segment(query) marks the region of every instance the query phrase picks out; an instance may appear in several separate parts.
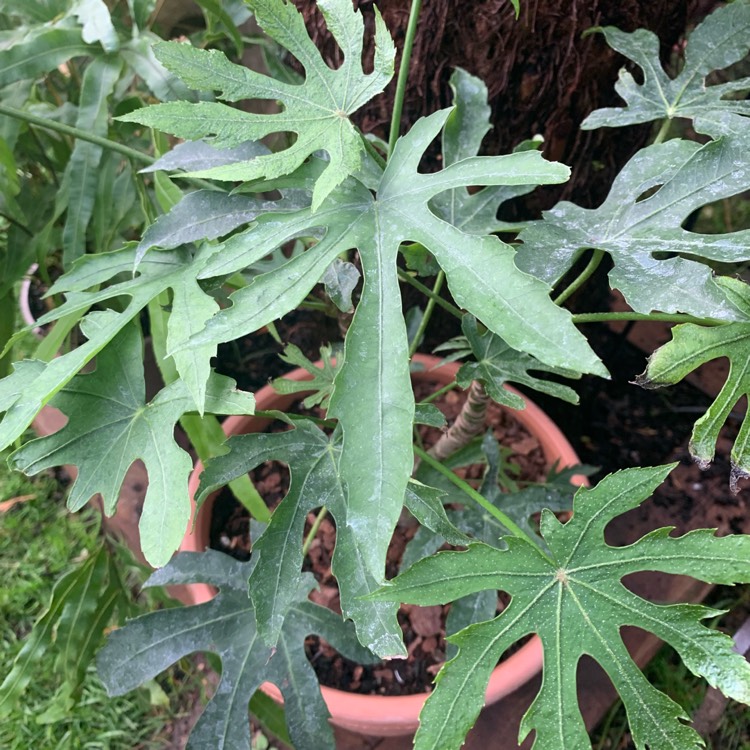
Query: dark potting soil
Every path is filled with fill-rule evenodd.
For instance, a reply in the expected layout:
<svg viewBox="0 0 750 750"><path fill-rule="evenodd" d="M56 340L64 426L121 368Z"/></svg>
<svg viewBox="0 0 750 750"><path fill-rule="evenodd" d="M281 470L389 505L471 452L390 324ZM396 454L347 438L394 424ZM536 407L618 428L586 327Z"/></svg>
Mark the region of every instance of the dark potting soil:
<svg viewBox="0 0 750 750"><path fill-rule="evenodd" d="M409 656L405 659L368 665L360 665L345 658L317 636L310 636L306 642L306 653L323 685L365 694L404 695L427 692L446 655L445 628L450 605L425 607L403 605L399 610L398 617ZM538 441L506 410L492 403L488 410L487 423L500 443L511 451L509 461L519 467L513 479L520 482L542 481L546 475L546 462ZM211 546L243 560L249 559L251 546L248 512L225 490L215 500L211 530ZM329 516L323 519L303 565L303 570L312 572L320 587L309 596L312 600L340 614L339 592L331 568L336 536L335 520ZM289 471L280 462L268 462L249 474L255 486L272 509L284 498L289 486ZM387 554L386 577L396 576L406 546L419 527L406 517L396 528ZM450 391L435 402L451 424L459 412L465 400L464 392ZM484 469L482 464L461 468L458 473L474 486L479 485ZM420 425L421 440L428 448L440 438L441 430ZM416 384L415 397L419 400L440 387L437 382ZM501 612L508 601L504 594L499 594L497 612ZM306 521L305 537L315 519L315 513L310 513ZM270 431L289 429L285 424L276 423L268 427ZM318 409L313 415L322 416ZM306 411L298 406L296 412Z"/></svg>

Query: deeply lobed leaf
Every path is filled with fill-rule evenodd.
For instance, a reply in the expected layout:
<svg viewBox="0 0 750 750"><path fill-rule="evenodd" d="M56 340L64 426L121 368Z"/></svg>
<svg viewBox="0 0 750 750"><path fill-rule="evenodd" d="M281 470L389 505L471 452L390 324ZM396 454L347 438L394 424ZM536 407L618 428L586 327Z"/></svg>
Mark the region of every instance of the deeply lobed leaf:
<svg viewBox="0 0 750 750"><path fill-rule="evenodd" d="M481 707L488 677L504 650L529 633L538 633L544 648L544 677L540 691L521 723L520 740L535 730L534 750L580 750L591 745L576 701L576 667L581 656L588 653L606 670L624 701L637 750L696 750L703 745L698 733L681 722L685 711L647 682L621 642L620 629L628 624L652 632L675 647L688 667L733 698L750 704L750 664L732 649L732 639L700 624L715 611L695 605L659 605L643 600L620 583L623 576L643 570L689 575L704 581L730 584L750 580L750 536L715 537L708 529L674 538L668 529L658 529L626 547L612 547L604 542L604 529L613 518L639 505L666 476L673 466L628 469L606 477L595 488L578 490L571 520L562 525L550 511L544 511L540 529L549 550L548 555L528 540L506 536L507 549L501 550L481 544L471 545L466 552L444 552L415 565L371 597L377 600L410 602L425 605L444 603L473 592L500 589L512 595L509 606L495 619L469 626L450 640L459 647L458 655L440 671L436 688L424 707L415 745L417 750L459 748Z"/></svg>
<svg viewBox="0 0 750 750"><path fill-rule="evenodd" d="M708 235L690 231L682 227L688 215L707 204L736 194L750 187L750 164L746 158L747 145L743 140L728 137L702 145L677 139L645 148L637 153L619 173L605 201L597 209L585 209L568 202L561 202L553 209L544 213L543 220L530 223L519 235L523 243L516 258L520 268L552 284L559 281L586 249L593 248L609 253L615 266L609 273L611 286L621 291L630 306L637 312L679 312L725 320L741 320L746 318L716 282L707 261L734 263L750 258L750 231L742 231Z"/></svg>
<svg viewBox="0 0 750 750"><path fill-rule="evenodd" d="M582 123L581 128L616 127L676 117L689 118L722 112L750 115L750 102L735 98L737 94L750 90L750 77L708 86L707 76L714 71L723 69L744 58L750 50L750 4L742 0L715 10L689 35L684 54L684 64L676 78L670 78L661 66L659 51L659 41L656 35L644 28L628 34L610 26L600 29L610 46L638 65L643 74L643 82L638 84L627 69L621 69L615 90L627 102L625 107L594 110Z"/></svg>
<svg viewBox="0 0 750 750"><path fill-rule="evenodd" d="M175 422L186 412L194 411L194 402L185 384L179 380L164 388L150 403L146 403L140 331L134 326L128 326L99 356L95 372L76 376L51 402L68 417L68 423L56 433L30 442L12 454L13 465L28 474L34 474L47 468L68 464L78 466L78 475L68 497L68 507L77 511L94 495L101 494L106 514L112 515L126 471L137 458L142 459L148 472L149 483L139 523L141 545L145 558L155 566L164 565L178 547L187 527L190 514L187 479L192 467L190 456L175 443L173 434ZM206 393L206 407L212 413L252 414L255 408L253 395L236 391L232 379L214 374L210 378ZM89 328L85 322L82 328L85 334Z"/></svg>
<svg viewBox="0 0 750 750"><path fill-rule="evenodd" d="M112 634L97 658L99 674L111 695L123 694L145 682L182 657L196 651L212 651L222 658L222 676L215 693L192 731L188 746L194 750L239 750L250 747L250 727L248 719L248 702L264 681L271 682L279 688L285 701L288 731L297 750L313 750L333 746L333 736L328 720L328 713L311 666L305 655L304 640L309 634L318 634L350 658L362 662L371 660L370 654L359 645L352 631L334 613L307 600L311 584L309 576L299 582L291 616L286 620L275 648L264 645L258 635L253 605L247 594L247 581L256 562L240 563L221 553L211 551L204 553L181 553L150 578L148 585L164 585L201 581L220 586L221 592L210 602L194 607L163 610L137 618Z"/></svg>
<svg viewBox="0 0 750 750"><path fill-rule="evenodd" d="M328 195L348 176L359 172L365 150L360 135L349 119L350 115L384 88L392 77L395 48L376 7L374 71L364 74L362 63L364 23L360 12L353 9L349 0L322 0L318 5L334 38L344 54L344 63L334 71L323 60L308 35L301 15L289 0L247 0L257 21L268 35L288 50L303 66L306 75L304 83L297 85L277 80L231 63L220 51L199 49L187 44L163 43L155 49L160 61L191 87L206 91L218 90L223 100L268 99L280 102L283 110L276 114L251 114L217 103L190 104L179 102L156 105L120 118L160 129L182 138L193 139L208 137L218 146L236 146L247 140L257 140L272 133L295 133L297 141L281 151L225 166L195 171L194 175L230 181L277 177L291 173L318 149L328 152L329 164L317 180L313 194L313 209L317 209Z"/></svg>

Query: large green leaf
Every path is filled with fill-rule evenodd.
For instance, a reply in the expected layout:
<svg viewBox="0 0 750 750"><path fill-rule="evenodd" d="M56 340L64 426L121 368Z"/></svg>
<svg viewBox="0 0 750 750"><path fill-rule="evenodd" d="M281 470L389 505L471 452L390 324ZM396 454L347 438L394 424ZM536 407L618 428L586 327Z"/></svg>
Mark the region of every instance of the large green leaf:
<svg viewBox="0 0 750 750"><path fill-rule="evenodd" d="M86 252L86 231L93 213L99 181L98 171L103 151L101 146L82 140L77 140L63 177L69 186L67 214L63 234L63 259L66 266ZM118 80L122 64L116 57L104 56L96 58L89 64L84 73L76 123L77 128L100 137L106 137L108 128L109 98Z"/></svg>
<svg viewBox="0 0 750 750"><path fill-rule="evenodd" d="M750 89L750 78L712 85L707 84L707 76L714 71L723 69L743 59L750 50L750 4L741 0L717 9L695 28L688 38L684 54L684 64L676 78L670 78L661 66L658 37L644 28L628 34L610 26L600 29L610 46L627 57L643 71L643 82L638 84L627 69L621 69L615 90L627 102L625 107L599 109L591 113L580 126L584 129L622 126L676 117L691 118L705 114L721 111L750 115L750 102L733 97Z"/></svg>
<svg viewBox="0 0 750 750"><path fill-rule="evenodd" d="M441 669L435 690L426 703L415 742L416 750L459 748L483 705L485 686L503 651L528 634L538 633L544 648L543 686L521 723L520 740L535 730L534 750L581 750L592 747L579 710L576 689L576 670L582 654L589 654L607 671L625 706L635 747L641 750L698 750L703 744L697 732L679 720L688 718L682 708L648 683L624 647L620 633L622 626L635 626L657 635L677 649L687 667L735 699L750 704L750 664L734 650L730 637L705 627L699 622L718 613L707 607L683 604L659 605L642 599L620 583L624 576L643 570L689 575L708 582L731 584L750 580L750 536L715 537L712 530L698 530L677 538L670 536L671 528L657 529L627 547L611 547L604 542L604 529L613 518L641 504L667 475L673 466L625 470L608 476L592 490L580 489L575 498L573 519L562 525L550 511L542 513L541 532L551 553L547 556L535 543L516 537L505 537L508 547L505 551L481 544L471 545L466 552L444 552L415 565L372 598L428 605L447 602L476 591L500 589L511 594L511 602L497 618L467 627L451 639L459 648L458 655Z"/></svg>
<svg viewBox="0 0 750 750"><path fill-rule="evenodd" d="M208 603L193 607L164 610L137 618L112 634L97 658L99 673L111 696L124 694L146 681L186 655L198 651L212 651L222 658L222 677L214 695L192 731L188 745L189 750L250 750L248 702L264 681L271 682L279 688L284 698L289 734L297 750L316 750L334 745L327 709L320 694L316 677L305 654L304 641L309 634L318 634L347 656L360 662L372 661L371 654L359 645L353 632L334 613L307 600L312 581L306 575L298 582L298 593L275 648L264 645L257 632L255 613L247 591L247 583L255 562L240 563L214 550L202 554L182 553L150 578L147 585L166 585L200 581L219 586L221 592Z"/></svg>
<svg viewBox="0 0 750 750"><path fill-rule="evenodd" d="M419 121L408 135L400 139L381 179L376 196L352 179L332 194L314 214L310 209L279 215L272 212L260 217L255 228L231 238L200 275L231 274L258 260L286 242L300 236L321 238L316 244L275 271L258 277L231 297L234 305L215 316L192 341L199 346L233 340L262 326L299 305L335 257L355 247L359 250L364 278L363 292L346 339L345 362L336 379L329 413L342 421L344 434L341 469L348 491L351 514L347 517L373 575L381 576L387 544L401 509L407 481L412 468L411 435L414 408L408 369L408 351L396 266L399 244L412 240L428 248L445 271L453 297L513 347L532 354L549 365L606 375L604 368L572 324L569 313L550 302L547 285L515 268L513 249L495 237L469 235L434 215L428 204L434 196L462 185L527 184L564 181L569 171L564 166L547 162L535 151L496 157L470 157L432 175L416 171L422 154L441 129L450 111L443 111ZM523 310L516 302L523 298Z"/></svg>
<svg viewBox="0 0 750 750"><path fill-rule="evenodd" d="M639 312L680 312L726 320L741 319L745 317L729 300L714 280L711 268L701 261L710 260L732 263L750 259L750 231L706 235L690 231L681 226L691 213L709 203L735 195L750 187L750 164L745 143L739 139L723 138L704 145L677 139L641 150L630 160L617 177L605 201L597 209L585 209L568 202L562 202L544 214L543 220L532 223L519 234L524 243L517 256L518 267L550 283L556 283L571 267L586 248L597 248L610 254L615 265L609 274L611 285L621 291L632 308Z"/></svg>
<svg viewBox="0 0 750 750"><path fill-rule="evenodd" d="M712 327L704 327L693 324L677 325L672 330L672 340L657 349L649 358L647 369L635 382L646 388L655 388L675 384L706 362L725 357L729 360L730 366L726 381L714 401L703 416L695 422L689 448L692 455L702 468L707 468L713 459L719 433L731 411L743 396L750 396L750 323L736 323ZM730 484L732 491L738 492L738 478L750 476L750 422L746 417L735 440L731 455L732 466ZM722 282L750 317L750 295L746 283L726 277Z"/></svg>
<svg viewBox="0 0 750 750"><path fill-rule="evenodd" d="M140 331L136 326L129 326L99 354L95 372L77 376L51 402L68 417L68 423L55 434L29 442L11 456L16 468L30 475L57 465L71 464L78 467L78 476L70 490L68 505L71 510L78 510L94 495L101 494L106 514L114 512L126 471L137 458L143 460L150 478L139 525L141 546L146 559L155 566L164 565L178 547L186 529L190 514L187 480L192 467L192 459L174 440L174 425L183 414L195 409L193 398L182 380L166 386L151 402L146 403ZM206 395L206 408L210 413L252 414L255 409L252 395L235 390L233 380L214 374L209 380ZM88 333L85 320L82 332Z"/></svg>
<svg viewBox="0 0 750 750"><path fill-rule="evenodd" d="M92 54L97 48L88 45L83 41L80 28L48 27L37 33L31 34L27 40L0 51L0 89L15 81L39 77L76 56Z"/></svg>
<svg viewBox="0 0 750 750"><path fill-rule="evenodd" d="M204 321L218 309L213 299L203 291L194 277L211 256L222 248L205 244L193 256L186 250L160 252L142 262L137 275L133 275L136 252L134 246L114 252L83 256L51 289L50 293L65 293L67 298L66 302L40 318L38 323L42 325L70 315L80 315L92 306L104 304L119 297L127 297L131 300L120 313L110 310L89 313L85 318L88 341L66 354L55 358L45 365L20 362L21 370L0 381L0 411L5 411L0 427L0 449L8 446L21 435L41 408L88 362L154 299L171 287L174 293L170 321L168 344L175 347L204 325ZM210 370L209 359L215 353L215 347L209 347L186 350L175 356L176 363L201 412L205 399L205 388ZM36 371L36 378L24 381L24 372ZM109 286L99 287L109 281L113 282ZM23 331L14 338L24 336Z"/></svg>
<svg viewBox="0 0 750 750"><path fill-rule="evenodd" d="M122 118L167 131L181 138L194 139L210 136L218 146L236 146L246 140L257 140L271 133L296 133L294 144L276 153L227 166L199 171L193 174L230 181L277 177L292 172L316 150L325 150L331 160L316 184L313 196L313 209L318 208L327 195L348 176L359 171L364 151L361 137L349 119L350 115L384 88L392 76L395 49L376 7L375 12L375 54L373 72L365 74L362 70L364 24L360 12L353 10L350 0L322 0L317 4L344 55L344 63L334 71L323 60L308 35L302 17L291 2L275 0L247 0L257 21L267 34L293 54L305 69L305 82L300 85L286 83L233 64L219 51L198 49L188 44L164 43L155 48L160 61L191 87L205 91L219 90L223 100L260 99L278 100L284 109L278 114L252 114L218 103L168 103L140 110Z"/></svg>
<svg viewBox="0 0 750 750"><path fill-rule="evenodd" d="M253 542L253 555L258 560L250 579L250 595L254 602L260 636L273 645L280 636L287 613L294 602L303 560L302 543L305 518L315 508L325 506L336 520L337 535L332 570L338 581L343 616L354 621L360 640L383 657L406 656L396 615L396 605L363 601L361 597L376 590L378 583L364 565L348 524L347 499L338 469L341 451L340 429L330 439L312 421L295 421L295 429L278 433L257 433L234 437L228 441L229 452L210 461L201 477L198 500L202 501L210 491L270 460L282 460L289 465L291 477L289 492L273 513L270 522L260 538Z"/></svg>

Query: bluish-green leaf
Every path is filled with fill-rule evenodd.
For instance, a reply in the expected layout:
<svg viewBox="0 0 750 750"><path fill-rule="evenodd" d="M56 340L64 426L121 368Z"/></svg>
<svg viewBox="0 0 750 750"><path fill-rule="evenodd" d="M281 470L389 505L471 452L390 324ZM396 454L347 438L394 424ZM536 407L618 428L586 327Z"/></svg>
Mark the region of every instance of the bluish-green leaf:
<svg viewBox="0 0 750 750"><path fill-rule="evenodd" d="M247 582L255 562L239 563L220 553L211 551L201 554L181 553L150 579L149 585L207 581L222 588L218 596L209 602L195 607L163 610L137 618L112 634L98 657L99 674L111 695L123 694L148 680L184 656L197 651L211 651L221 656L222 676L217 689L192 731L188 746L194 750L250 750L250 727L248 719L248 701L264 681L272 682L279 688L284 698L289 735L297 750L316 750L334 745L326 707L319 690L316 677L304 652L304 639L311 634L319 634L347 657L360 661L370 661L369 653L359 645L353 632L334 613L307 600L311 581L306 576L299 584L291 616L287 618L275 649L264 645L257 633L255 611L247 593Z"/></svg>
<svg viewBox="0 0 750 750"><path fill-rule="evenodd" d="M585 209L566 201L544 213L543 220L530 223L520 234L523 244L517 256L517 266L553 285L569 270L585 249L596 248L609 253L615 264L609 275L611 285L621 291L628 303L635 311L647 313L656 310L669 313L680 312L726 320L737 320L746 318L728 299L705 261L736 263L750 258L750 231L710 234L701 234L682 228L686 218L704 205L738 194L750 187L750 162L746 159L747 145L729 137L703 145L676 139L640 150L619 173L605 201L597 209Z"/></svg>
<svg viewBox="0 0 750 750"><path fill-rule="evenodd" d="M643 73L643 83L638 83L626 68L621 69L615 89L626 102L626 107L598 109L591 113L582 124L581 128L615 127L676 117L689 118L720 112L731 112L750 116L750 103L736 95L750 90L750 78L709 85L706 77L714 71L722 70L743 59L750 50L750 4L740 1L716 9L689 35L684 53L684 63L678 75L671 79L663 69L660 60L660 45L657 36L649 30L640 29L632 33L625 33L613 27L600 28L610 46L636 63Z"/></svg>

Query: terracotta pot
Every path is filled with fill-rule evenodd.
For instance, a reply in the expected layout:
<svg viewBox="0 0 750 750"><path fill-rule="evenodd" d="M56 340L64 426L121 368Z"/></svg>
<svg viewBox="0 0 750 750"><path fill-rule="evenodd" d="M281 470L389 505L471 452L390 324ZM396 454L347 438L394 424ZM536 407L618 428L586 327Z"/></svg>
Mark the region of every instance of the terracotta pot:
<svg viewBox="0 0 750 750"><path fill-rule="evenodd" d="M406 696L385 696L356 694L321 686L322 694L330 712L332 724L352 731L377 736L400 736L414 733L418 726L418 716L429 693ZM535 636L492 671L485 698L486 704L494 703L518 688L539 672L542 666L541 641ZM579 463L577 455L560 430L540 408L526 398L526 410L513 412L513 416L537 438L550 467L556 460L561 468ZM204 551L209 545L211 507L218 492L214 493L204 503L192 529L183 540L181 551ZM412 381L417 382L428 380L446 385L454 380L459 364L451 363L437 367L440 358L426 355L415 355L414 360L424 366L423 370L412 373ZM284 410L300 398L300 394L280 395L269 385L255 393L258 410ZM272 420L244 416L232 416L222 424L227 435L261 432ZM199 604L210 600L216 593L215 587L205 584L193 584L181 588L179 598L186 604ZM203 466L199 461L189 480L191 502L197 490ZM296 369L284 377L300 381L311 378L305 370ZM266 683L262 690L281 703L281 692L273 685ZM585 484L585 477L576 478L578 484Z"/></svg>

